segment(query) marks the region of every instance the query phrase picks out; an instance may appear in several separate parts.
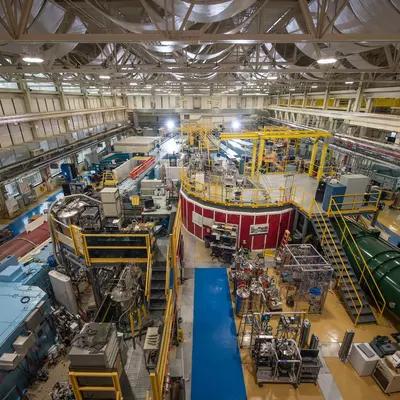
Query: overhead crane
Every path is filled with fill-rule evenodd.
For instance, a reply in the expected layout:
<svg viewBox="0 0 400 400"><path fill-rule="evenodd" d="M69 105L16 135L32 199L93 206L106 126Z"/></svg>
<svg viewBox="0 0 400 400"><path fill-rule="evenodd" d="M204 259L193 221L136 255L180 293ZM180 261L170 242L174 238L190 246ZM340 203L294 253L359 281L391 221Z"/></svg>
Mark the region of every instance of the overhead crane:
<svg viewBox="0 0 400 400"><path fill-rule="evenodd" d="M320 139L324 139L321 152L319 165L316 178L317 177L318 182L322 178L327 154L328 146L327 138L332 137L330 132L319 130L288 129L284 127L268 127L270 128L265 128L261 131L248 131L236 133L221 133L220 137L220 141L233 140L233 139L252 140L254 145L253 146L251 168L251 177L258 173L261 167L264 153L266 140L290 140L313 139L315 140L312 150L309 171L309 175L312 176L318 151L318 143Z"/></svg>

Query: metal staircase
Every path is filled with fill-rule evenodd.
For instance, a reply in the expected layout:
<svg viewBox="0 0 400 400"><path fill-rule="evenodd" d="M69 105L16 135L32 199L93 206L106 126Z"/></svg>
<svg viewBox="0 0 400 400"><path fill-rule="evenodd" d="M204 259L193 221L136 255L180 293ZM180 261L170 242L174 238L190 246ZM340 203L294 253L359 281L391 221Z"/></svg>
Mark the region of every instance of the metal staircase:
<svg viewBox="0 0 400 400"><path fill-rule="evenodd" d="M149 305L149 311L164 311L166 307L165 287L166 283L166 268L165 261L155 261L152 268L151 285L151 289Z"/></svg>
<svg viewBox="0 0 400 400"><path fill-rule="evenodd" d="M338 279L338 292L347 312L354 324L376 323L375 316L363 290L360 285L357 277L348 259L337 234L327 214L320 211L312 215L311 220L314 229L319 239L325 256L327 260L332 266Z"/></svg>

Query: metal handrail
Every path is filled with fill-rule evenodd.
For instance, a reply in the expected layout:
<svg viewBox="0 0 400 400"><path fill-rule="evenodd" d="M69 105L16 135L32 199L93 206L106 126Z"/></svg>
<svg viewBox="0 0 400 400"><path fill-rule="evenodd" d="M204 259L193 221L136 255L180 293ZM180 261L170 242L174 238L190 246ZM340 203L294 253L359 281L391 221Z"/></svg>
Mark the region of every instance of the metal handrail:
<svg viewBox="0 0 400 400"><path fill-rule="evenodd" d="M333 198L332 200L332 204L337 211L333 216L337 224L341 234L341 243L345 242L356 264L360 274L359 279L359 283L364 282L368 288L371 295L380 314L383 313L386 306L386 301L381 290L370 269L353 236L344 216L340 211L339 206ZM376 297L366 276L366 275L370 278L376 291L379 294L380 302ZM357 257L352 248L352 246L356 249ZM361 259L362 265L360 265L359 259ZM339 221L338 216L342 219Z"/></svg>
<svg viewBox="0 0 400 400"><path fill-rule="evenodd" d="M173 291L170 288L167 298L167 304L164 316L164 326L158 360L157 365L154 372L150 373L150 378L152 397L151 395L152 400L162 400L164 397L164 386L168 361L168 357L172 334L174 319L174 313L175 303Z"/></svg>
<svg viewBox="0 0 400 400"><path fill-rule="evenodd" d="M151 291L152 268L152 255L150 250L148 253L148 257L146 273L145 292L144 294L147 301L148 302L150 301Z"/></svg>
<svg viewBox="0 0 400 400"><path fill-rule="evenodd" d="M200 182L191 182L184 172L181 176L181 186L184 192L199 199L209 201L213 203L228 206L243 207L262 208L282 206L290 204L293 204L293 190L291 190L288 196L286 188L279 188L269 191L266 189L246 189L247 193L250 194L249 199L244 199L242 195L237 199L231 200L224 198L223 187L221 184L221 194L210 194L206 185Z"/></svg>
<svg viewBox="0 0 400 400"><path fill-rule="evenodd" d="M355 309L358 310L357 315L354 322L356 326L362 310L363 304L357 290L349 273L348 269L332 236L328 226L326 223L322 210L318 204L315 200L313 200L312 209L316 208L317 212L316 213L317 217L316 220L321 230L322 236L321 241L321 245L324 240L333 258L339 258L341 264L341 268L339 268L339 278L338 285L343 279L343 269L348 278L349 282L353 289L358 301L359 309L352 296L348 287L347 288L347 283L345 284L347 292L350 296L351 301ZM334 249L326 239L326 234L328 234L330 239L333 244ZM324 227L320 224L322 220Z"/></svg>
<svg viewBox="0 0 400 400"><path fill-rule="evenodd" d="M170 236L169 244L167 248L166 263L166 270L165 289L165 296L167 296L169 288L170 288L170 280L171 262L171 238Z"/></svg>
<svg viewBox="0 0 400 400"><path fill-rule="evenodd" d="M373 212L377 210L380 202L381 192L379 192L377 196L375 192L370 193L361 193L345 195L336 195L331 197L328 208L328 215L331 216L335 214L342 214L343 211L348 212L359 212L363 211L367 212ZM376 196L372 200L365 200L365 196ZM340 198L341 202L337 203ZM347 208L348 205L351 208Z"/></svg>

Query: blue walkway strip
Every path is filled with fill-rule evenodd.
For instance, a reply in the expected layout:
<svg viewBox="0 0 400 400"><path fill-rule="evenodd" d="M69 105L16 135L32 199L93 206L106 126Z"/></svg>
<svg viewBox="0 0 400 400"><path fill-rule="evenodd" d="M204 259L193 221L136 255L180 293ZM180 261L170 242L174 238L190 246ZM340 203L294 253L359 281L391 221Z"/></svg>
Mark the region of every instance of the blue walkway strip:
<svg viewBox="0 0 400 400"><path fill-rule="evenodd" d="M42 214L49 206L53 202L63 197L63 192L60 190L55 193L49 196L40 203L35 207L25 212L13 220L7 227L12 232L14 236L16 236L25 231L25 226L29 223L29 219L34 216Z"/></svg>
<svg viewBox="0 0 400 400"><path fill-rule="evenodd" d="M192 374L192 400L246 400L246 394L240 356L237 340L236 331L228 284L227 274L225 268L196 268L195 273L194 316L193 331Z"/></svg>

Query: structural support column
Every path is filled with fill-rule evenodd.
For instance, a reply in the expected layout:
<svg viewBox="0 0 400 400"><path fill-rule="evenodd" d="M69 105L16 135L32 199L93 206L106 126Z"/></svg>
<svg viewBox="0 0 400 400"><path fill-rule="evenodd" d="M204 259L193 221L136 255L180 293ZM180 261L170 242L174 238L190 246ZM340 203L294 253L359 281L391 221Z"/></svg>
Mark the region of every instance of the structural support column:
<svg viewBox="0 0 400 400"><path fill-rule="evenodd" d="M326 110L328 106L329 96L329 91L327 88L324 95L323 104L323 110Z"/></svg>
<svg viewBox="0 0 400 400"><path fill-rule="evenodd" d="M314 169L314 165L315 163L318 150L318 140L316 140L312 148L311 159L310 158L309 173L308 171L309 176L313 176Z"/></svg>
<svg viewBox="0 0 400 400"><path fill-rule="evenodd" d="M263 158L264 154L265 146L265 139L260 138L259 144L257 166L257 173L258 173L262 165Z"/></svg>
<svg viewBox="0 0 400 400"><path fill-rule="evenodd" d="M65 97L62 86L58 84L56 86L59 96L60 104L62 112L63 111L68 111L69 109L68 103ZM66 131L72 131L74 130L74 126L72 122L72 117L64 117L62 119L64 123Z"/></svg>
<svg viewBox="0 0 400 400"><path fill-rule="evenodd" d="M366 102L366 108L365 112L367 113L371 113L372 112L373 104L373 99L372 97L368 97L367 101Z"/></svg>
<svg viewBox="0 0 400 400"><path fill-rule="evenodd" d="M355 112L359 112L360 110L362 100L363 90L363 86L362 82L360 82L357 90L355 100L354 102L352 111Z"/></svg>
<svg viewBox="0 0 400 400"><path fill-rule="evenodd" d="M19 81L18 84L19 89L23 92L23 97L26 113L30 113L34 112L32 109L31 97L31 93L25 81ZM36 139L38 138L38 134L36 124L35 126L35 121L33 121L29 124L30 126L33 138Z"/></svg>
<svg viewBox="0 0 400 400"><path fill-rule="evenodd" d="M326 142L324 142L322 147L322 151L321 153L319 166L317 174L317 180L319 181L321 180L324 173L325 164L328 150L328 143Z"/></svg>

